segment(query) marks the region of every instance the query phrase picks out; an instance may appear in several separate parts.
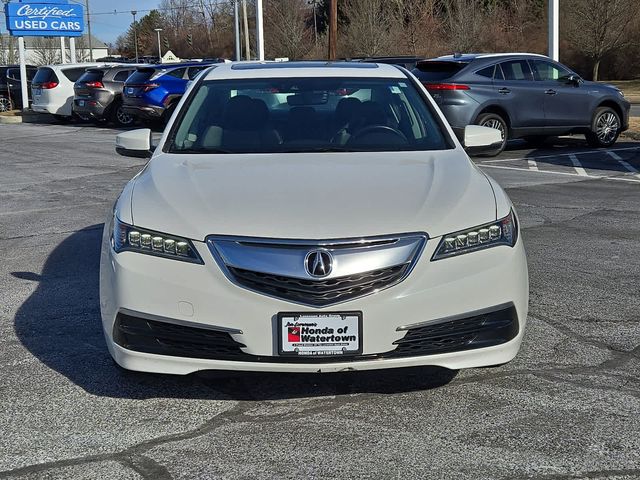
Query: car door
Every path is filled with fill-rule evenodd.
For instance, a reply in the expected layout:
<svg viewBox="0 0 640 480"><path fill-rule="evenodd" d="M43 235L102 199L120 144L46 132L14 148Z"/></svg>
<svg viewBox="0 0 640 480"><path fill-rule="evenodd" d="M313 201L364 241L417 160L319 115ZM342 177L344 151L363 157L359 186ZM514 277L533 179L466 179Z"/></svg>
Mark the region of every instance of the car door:
<svg viewBox="0 0 640 480"><path fill-rule="evenodd" d="M544 126L545 122L543 103L544 93L539 93L534 84L533 75L526 59L518 59L504 61L498 64L494 78L494 87L498 97L498 103L509 115L512 129L516 134L525 129Z"/></svg>
<svg viewBox="0 0 640 480"><path fill-rule="evenodd" d="M549 127L580 126L589 125L591 121L591 107L588 95L584 88L581 88L580 83L567 81L570 75L578 76L560 64L542 59L529 60L531 65L537 89L545 94L543 103L546 122Z"/></svg>

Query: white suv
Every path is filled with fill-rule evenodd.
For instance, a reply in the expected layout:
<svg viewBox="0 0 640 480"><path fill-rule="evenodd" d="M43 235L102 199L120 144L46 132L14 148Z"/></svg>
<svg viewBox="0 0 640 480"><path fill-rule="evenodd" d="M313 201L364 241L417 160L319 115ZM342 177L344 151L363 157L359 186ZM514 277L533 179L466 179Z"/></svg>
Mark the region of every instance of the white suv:
<svg viewBox="0 0 640 480"><path fill-rule="evenodd" d="M84 73L87 68L105 65L100 63L83 63L81 64L73 64L51 65L39 67L32 82L32 109L36 112L52 114L60 119L67 119L73 116L74 82Z"/></svg>
<svg viewBox="0 0 640 480"><path fill-rule="evenodd" d="M120 154L152 157L144 169L124 188L104 229L100 278L101 314L107 345L116 362L127 369L178 374L210 369L292 372L321 372L431 365L454 369L502 364L516 356L523 337L528 307L528 277L524 247L513 205L498 184L474 166L424 87L406 70L388 65L366 63L282 62L221 65L200 75L182 100L152 156L148 128L119 134L116 144ZM502 141L499 130L468 125L465 140L468 148L493 148Z"/></svg>

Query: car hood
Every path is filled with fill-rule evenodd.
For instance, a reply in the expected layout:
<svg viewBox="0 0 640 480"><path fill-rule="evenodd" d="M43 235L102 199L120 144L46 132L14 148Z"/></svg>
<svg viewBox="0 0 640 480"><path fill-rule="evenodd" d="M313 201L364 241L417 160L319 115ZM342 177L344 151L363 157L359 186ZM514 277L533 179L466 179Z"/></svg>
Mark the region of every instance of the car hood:
<svg viewBox="0 0 640 480"><path fill-rule="evenodd" d="M215 154L211 155L161 154L154 157L135 181L131 205L134 225L202 241L210 234L299 239L322 239L345 238L412 232L424 232L433 237L495 220L496 210L494 193L487 179L459 149L434 152L411 152L268 154Z"/></svg>

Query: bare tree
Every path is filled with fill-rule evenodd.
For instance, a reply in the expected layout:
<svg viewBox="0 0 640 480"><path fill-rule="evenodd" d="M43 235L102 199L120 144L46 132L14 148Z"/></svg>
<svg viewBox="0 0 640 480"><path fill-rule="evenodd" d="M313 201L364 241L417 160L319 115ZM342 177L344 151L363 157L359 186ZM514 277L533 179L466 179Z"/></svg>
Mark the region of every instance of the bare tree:
<svg viewBox="0 0 640 480"><path fill-rule="evenodd" d="M395 10L400 36L405 50L409 53L415 55L420 53L427 54L435 54L440 53L440 47L442 36L442 23L441 16L443 5L443 0L390 0Z"/></svg>
<svg viewBox="0 0 640 480"><path fill-rule="evenodd" d="M397 26L397 19L392 10L392 4L385 0L345 0L344 12L348 12L348 23L341 34L347 49L347 53L351 56L378 56L391 53L395 46L395 36L401 27Z"/></svg>
<svg viewBox="0 0 640 480"><path fill-rule="evenodd" d="M57 63L61 61L60 46L59 39L50 37L33 37L33 47L36 58L36 64L41 65L48 65Z"/></svg>
<svg viewBox="0 0 640 480"><path fill-rule="evenodd" d="M598 80L600 63L608 53L621 49L629 45L631 41L630 26L640 11L640 3L636 0L570 0L563 3L567 26L566 31L569 39L575 48L591 60L593 80Z"/></svg>
<svg viewBox="0 0 640 480"><path fill-rule="evenodd" d="M487 18L484 11L484 2L481 0L448 0L445 12L445 18L446 26L449 32L449 45L454 51L461 52L465 52L480 51L487 38L483 35Z"/></svg>
<svg viewBox="0 0 640 480"><path fill-rule="evenodd" d="M265 44L267 56L272 58L283 57L294 59L300 59L305 57L313 47L313 32L308 21L312 12L305 0L267 0L265 7Z"/></svg>

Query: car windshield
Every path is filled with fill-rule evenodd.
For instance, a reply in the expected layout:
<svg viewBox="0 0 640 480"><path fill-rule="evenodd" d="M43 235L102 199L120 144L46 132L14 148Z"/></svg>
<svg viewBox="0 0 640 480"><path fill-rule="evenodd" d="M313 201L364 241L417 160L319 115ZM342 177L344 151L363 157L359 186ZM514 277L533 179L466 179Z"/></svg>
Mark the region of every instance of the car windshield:
<svg viewBox="0 0 640 480"><path fill-rule="evenodd" d="M166 151L178 153L261 153L284 152L435 150L453 148L441 124L425 100L409 79L365 78L314 78L293 78L226 80L214 80L203 82L191 96L172 131Z"/></svg>

